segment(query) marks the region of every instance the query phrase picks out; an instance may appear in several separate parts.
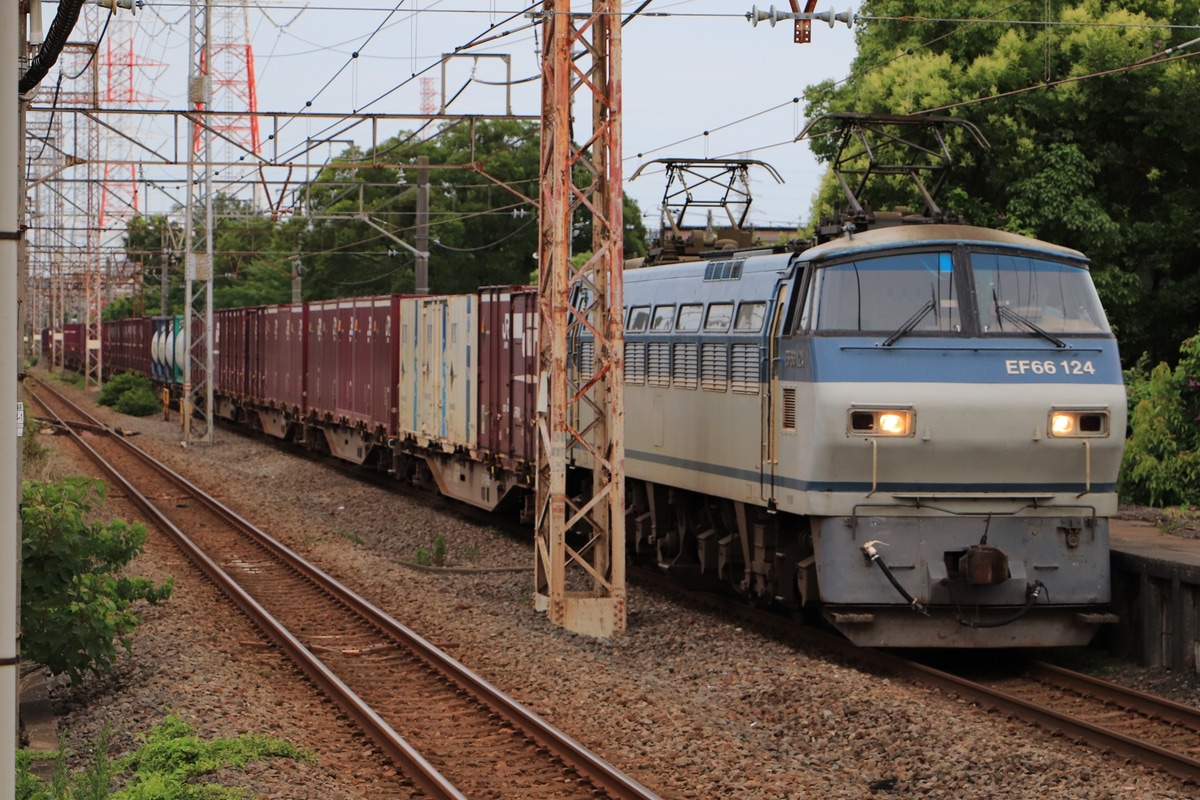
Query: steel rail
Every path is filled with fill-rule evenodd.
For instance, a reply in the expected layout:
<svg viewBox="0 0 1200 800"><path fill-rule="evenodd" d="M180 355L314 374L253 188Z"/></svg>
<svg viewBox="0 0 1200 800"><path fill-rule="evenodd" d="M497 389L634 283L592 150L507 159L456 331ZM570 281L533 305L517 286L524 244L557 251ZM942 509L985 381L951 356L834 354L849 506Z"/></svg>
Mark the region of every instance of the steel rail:
<svg viewBox="0 0 1200 800"><path fill-rule="evenodd" d="M986 708L994 709L1023 721L1040 725L1101 749L1112 751L1139 763L1158 768L1188 783L1200 783L1200 760L1048 708L976 682L885 651L859 648L841 638L814 628L799 625L778 615L682 588L669 582L666 577L638 569L639 582L660 587L713 607L717 607L809 646L821 647L863 667L898 676L910 681L940 689ZM1172 713L1182 716L1181 724L1190 727L1200 718L1200 713L1187 707L1103 681L1079 675L1080 685L1104 685L1109 694L1132 706L1150 710L1168 720ZM1044 665L1063 680L1078 674L1061 668Z"/></svg>
<svg viewBox="0 0 1200 800"><path fill-rule="evenodd" d="M1120 686L1105 680L1043 662L1037 662L1031 665L1030 674L1061 686L1110 703L1132 707L1138 712L1170 724L1185 727L1200 733L1200 710L1134 689Z"/></svg>
<svg viewBox="0 0 1200 800"><path fill-rule="evenodd" d="M659 800L657 795L554 726L520 704L416 633L311 564L282 544L123 437L117 435L42 382L50 392L111 435L121 445L174 482L231 525L248 532L281 560L325 589L352 610L411 648L427 665L451 681L473 693L480 702L525 732L601 789L622 800ZM428 777L432 797L463 798L409 745L287 631L281 628L271 637L290 655L303 659L305 674L340 703L344 692L352 699L346 710L369 733L379 724L385 729L380 745L390 757ZM168 520L86 443L78 439L99 465L129 492L132 499L177 539L190 558L195 552L197 565L228 593L249 617L278 626L274 619Z"/></svg>
<svg viewBox="0 0 1200 800"><path fill-rule="evenodd" d="M72 437L83 450L111 480L125 491L132 502L182 550L187 558L199 569L261 630L294 661L315 685L342 708L359 726L405 773L421 790L440 800L467 800L413 748L316 658L264 608L239 586L181 530L73 429L74 423L67 422L35 394L34 398ZM113 435L114 439L135 451L163 475L180 482L190 491L199 491L183 478L120 437ZM44 382L37 383L85 417L92 418ZM207 501L207 495L200 493L198 497Z"/></svg>

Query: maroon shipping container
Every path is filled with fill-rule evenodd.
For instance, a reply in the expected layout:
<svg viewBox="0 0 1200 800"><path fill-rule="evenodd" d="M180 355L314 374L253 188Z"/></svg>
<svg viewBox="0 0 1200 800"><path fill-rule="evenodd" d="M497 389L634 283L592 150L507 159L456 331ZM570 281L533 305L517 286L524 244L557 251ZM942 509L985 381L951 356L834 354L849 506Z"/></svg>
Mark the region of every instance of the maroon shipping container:
<svg viewBox="0 0 1200 800"><path fill-rule="evenodd" d="M337 344L337 385L336 406L338 415L349 420L354 418L355 404L354 396L355 386L355 354L356 340L355 309L356 301L352 299L343 299L338 301L337 310L338 335Z"/></svg>
<svg viewBox="0 0 1200 800"><path fill-rule="evenodd" d="M308 408L320 416L327 416L352 426L359 426L391 436L396 432L395 388L398 382L399 342L395 332L399 309L399 298L394 296L378 296L309 303L308 308Z"/></svg>
<svg viewBox="0 0 1200 800"><path fill-rule="evenodd" d="M150 345L152 333L152 320L148 318L128 318L102 323L103 366L107 374L126 372L142 375L149 377L151 369Z"/></svg>
<svg viewBox="0 0 1200 800"><path fill-rule="evenodd" d="M308 304L307 337L307 362L308 368L307 409L319 417L338 417L338 352L338 301L320 301Z"/></svg>
<svg viewBox="0 0 1200 800"><path fill-rule="evenodd" d="M480 290L479 363L479 447L484 455L498 460L505 466L511 468L522 462L536 466L537 454L536 420L538 347L537 342L538 308L536 287L520 286L484 287Z"/></svg>
<svg viewBox="0 0 1200 800"><path fill-rule="evenodd" d="M261 389L257 399L265 405L293 413L302 413L307 410L305 380L307 368L304 334L307 327L308 307L302 304L284 304L264 308L261 320L261 359L258 367L261 373Z"/></svg>
<svg viewBox="0 0 1200 800"><path fill-rule="evenodd" d="M211 342L214 374L213 390L216 394L237 399L244 399L247 395L248 329L256 315L256 309L243 308L217 310L213 314L214 334Z"/></svg>
<svg viewBox="0 0 1200 800"><path fill-rule="evenodd" d="M63 338L62 342L64 365L79 369L84 366L85 352L85 325L81 323L68 323L63 326Z"/></svg>
<svg viewBox="0 0 1200 800"><path fill-rule="evenodd" d="M388 436L396 436L398 428L398 404L396 395L399 378L399 351L400 347L399 326L400 300L399 296L372 297L369 307L365 309L363 337L370 356L365 375L364 410L373 427L382 427Z"/></svg>

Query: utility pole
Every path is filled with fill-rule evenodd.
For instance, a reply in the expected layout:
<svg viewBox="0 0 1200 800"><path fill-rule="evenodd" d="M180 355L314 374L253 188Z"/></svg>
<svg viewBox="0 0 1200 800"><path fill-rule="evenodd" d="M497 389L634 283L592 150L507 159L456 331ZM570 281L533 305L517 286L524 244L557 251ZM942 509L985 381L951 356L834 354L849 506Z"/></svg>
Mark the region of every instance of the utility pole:
<svg viewBox="0 0 1200 800"><path fill-rule="evenodd" d="M417 251L415 265L415 290L417 295L427 295L429 291L428 259L429 247L429 156L421 155L417 157L416 222L415 247Z"/></svg>
<svg viewBox="0 0 1200 800"><path fill-rule="evenodd" d="M626 624L623 405L623 226L621 136L621 0L593 0L591 13L572 14L570 0L544 0L543 13L541 172L539 266L539 394L537 418L539 444L535 536L535 608L547 611L550 621L576 632L598 637L623 632ZM585 207L593 221L592 257L577 271L571 263L572 221ZM592 132L573 131L571 100L577 89L592 101ZM591 466L591 486L567 485L567 466ZM590 185L576 186L574 179L579 167L590 172ZM575 44L584 55L577 62L572 58ZM580 538L568 545L567 532Z"/></svg>
<svg viewBox="0 0 1200 800"><path fill-rule="evenodd" d="M0 0L0 63L5 77L0 82L0 398L7 397L15 404L4 411L5 402L0 399L0 800L12 800L15 796L15 756L17 748L19 697L19 680L20 510L19 444L24 431L18 419L24 414L19 395L18 264L18 242L22 236L18 208L20 122L17 75L10 71L19 64L19 0Z"/></svg>

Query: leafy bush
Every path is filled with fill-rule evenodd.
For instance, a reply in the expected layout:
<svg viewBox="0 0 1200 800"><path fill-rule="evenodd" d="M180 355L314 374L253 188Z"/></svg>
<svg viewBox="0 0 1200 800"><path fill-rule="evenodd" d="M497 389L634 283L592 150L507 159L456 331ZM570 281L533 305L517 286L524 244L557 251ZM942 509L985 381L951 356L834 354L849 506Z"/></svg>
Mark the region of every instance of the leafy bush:
<svg viewBox="0 0 1200 800"><path fill-rule="evenodd" d="M100 405L110 406L120 413L136 416L147 416L161 410L161 401L155 392L151 383L144 377L127 373L122 373L114 376L103 385L97 399Z"/></svg>
<svg viewBox="0 0 1200 800"><path fill-rule="evenodd" d="M152 415L162 410L162 401L150 386L138 386L122 394L113 407L119 413L140 417Z"/></svg>
<svg viewBox="0 0 1200 800"><path fill-rule="evenodd" d="M42 426L36 421L27 417L22 438L22 464L27 475L40 469L47 459L47 451L40 441L40 431Z"/></svg>
<svg viewBox="0 0 1200 800"><path fill-rule="evenodd" d="M1181 360L1174 369L1163 362L1149 370L1145 357L1125 374L1130 408L1130 433L1126 444L1118 488L1124 502L1158 505L1200 505L1200 335L1187 339L1181 346Z"/></svg>
<svg viewBox="0 0 1200 800"><path fill-rule="evenodd" d="M107 727L95 744L92 762L79 774L68 777L64 751L61 741L52 781L48 783L29 773L29 755L22 750L17 752L16 800L219 800L252 797L243 790L198 781L201 777L227 767L242 769L249 763L277 757L312 761L314 756L285 741L262 735L248 735L206 743L197 739L188 725L172 715L154 727L134 753L110 763L108 757L109 732ZM111 788L114 779L124 779L122 788L113 792Z"/></svg>
<svg viewBox="0 0 1200 800"><path fill-rule="evenodd" d="M145 600L153 604L169 598L173 585L171 580L158 587L146 579L118 574L143 550L146 537L146 527L117 521L104 525L87 520L96 503L104 501L104 484L92 478L70 478L57 483L30 481L23 482L21 599L22 658L45 665L55 674L66 674L77 684L87 672L99 674L110 671L117 654L115 641L130 650L129 634L141 619L129 609L136 600Z"/></svg>

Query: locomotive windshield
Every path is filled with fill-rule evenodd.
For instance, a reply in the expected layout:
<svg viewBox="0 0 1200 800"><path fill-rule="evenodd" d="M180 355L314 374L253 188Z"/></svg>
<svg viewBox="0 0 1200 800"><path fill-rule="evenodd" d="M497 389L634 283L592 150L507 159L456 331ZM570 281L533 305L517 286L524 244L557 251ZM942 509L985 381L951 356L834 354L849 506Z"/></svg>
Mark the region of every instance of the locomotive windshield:
<svg viewBox="0 0 1200 800"><path fill-rule="evenodd" d="M990 253L972 253L972 268L983 333L1024 333L1023 322L1031 323L1047 333L1106 333L1110 330L1088 271L1082 268L1025 256Z"/></svg>
<svg viewBox="0 0 1200 800"><path fill-rule="evenodd" d="M861 258L816 269L801 325L819 332L857 332L886 335L885 346L909 335L1040 335L1062 345L1056 334L1109 334L1110 330L1088 271L1083 267L1012 252L968 252L969 262L957 261L949 251L895 253ZM973 291L975 308L969 297L960 308L960 290Z"/></svg>
<svg viewBox="0 0 1200 800"><path fill-rule="evenodd" d="M950 252L926 252L897 254L857 260L821 269L817 273L814 297L817 298L815 328L821 331L892 332L912 324L911 331L950 333L962 330Z"/></svg>

